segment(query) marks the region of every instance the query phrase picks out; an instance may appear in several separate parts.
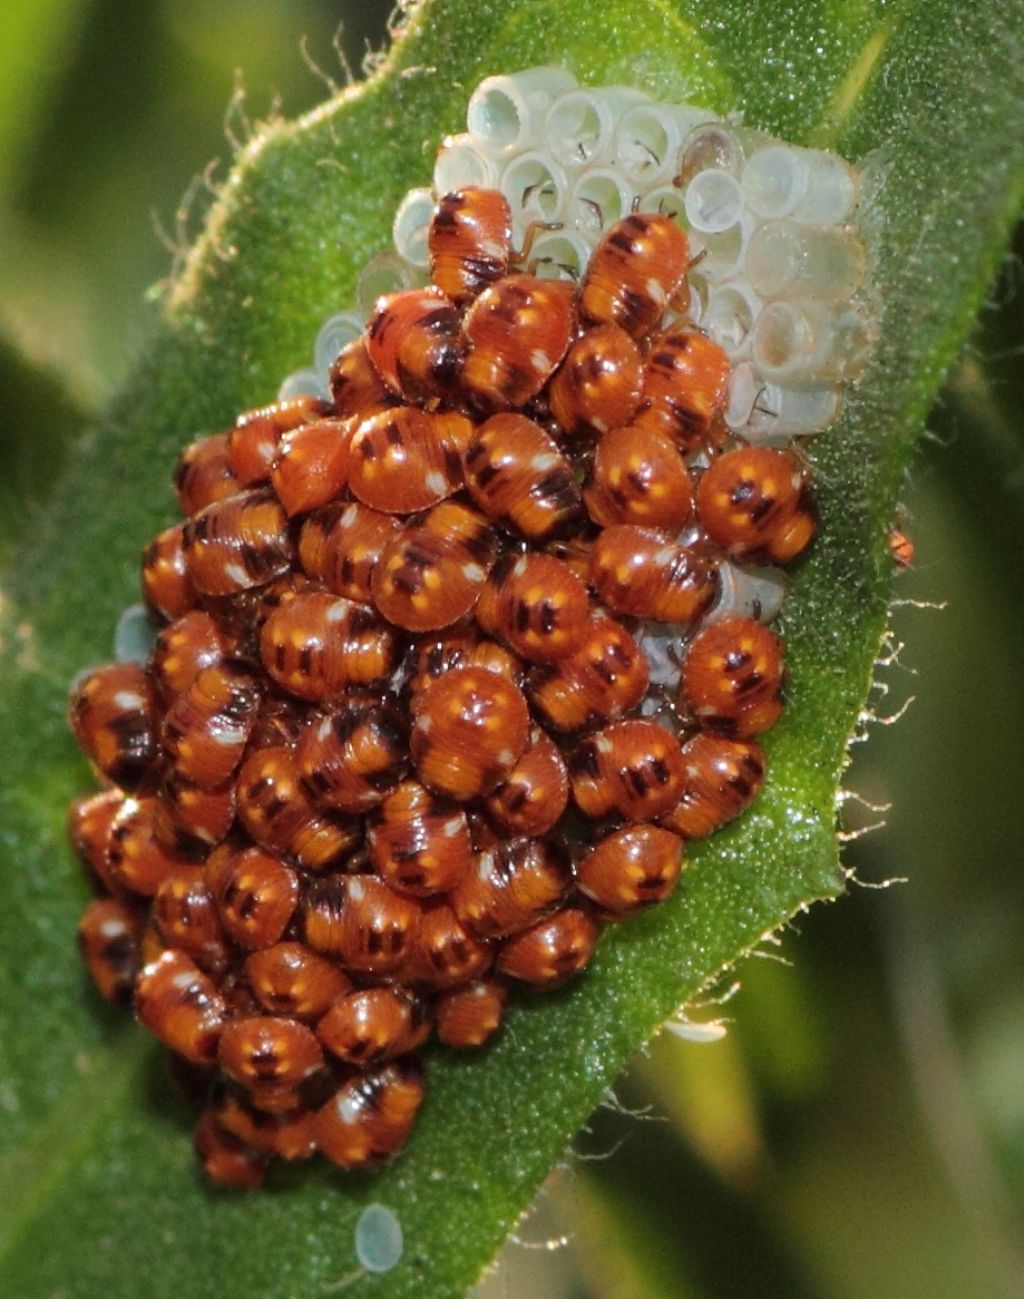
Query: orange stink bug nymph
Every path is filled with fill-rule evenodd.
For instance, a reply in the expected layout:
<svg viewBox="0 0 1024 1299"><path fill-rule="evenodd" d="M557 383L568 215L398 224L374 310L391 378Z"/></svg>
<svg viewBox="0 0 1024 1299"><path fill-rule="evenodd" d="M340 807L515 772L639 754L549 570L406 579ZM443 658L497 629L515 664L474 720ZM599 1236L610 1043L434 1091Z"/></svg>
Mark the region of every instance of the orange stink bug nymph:
<svg viewBox="0 0 1024 1299"><path fill-rule="evenodd" d="M511 256L511 213L507 199L500 191L478 187L468 187L442 197L435 210L428 233L431 279L454 303L465 304L507 273Z"/></svg>
<svg viewBox="0 0 1024 1299"><path fill-rule="evenodd" d="M552 415L567 434L589 436L605 433L629 423L639 406L643 380L643 361L636 343L629 333L613 323L587 328L571 346L549 386L548 401Z"/></svg>
<svg viewBox="0 0 1024 1299"><path fill-rule="evenodd" d="M422 782L437 793L462 801L490 791L510 772L528 743L529 717L527 704L522 692L504 678L481 668L454 669L422 693L411 732L410 752Z"/></svg>
<svg viewBox="0 0 1024 1299"><path fill-rule="evenodd" d="M367 327L367 349L370 360L388 388L408 401L436 401L452 388L459 376L462 353L459 313L442 291L429 287L393 294L379 301Z"/></svg>
<svg viewBox="0 0 1024 1299"><path fill-rule="evenodd" d="M485 410L511 406L520 406L538 393L563 358L571 340L574 323L573 291L570 285L525 274L510 275L485 290L471 305L463 326L464 363L461 379L472 400Z"/></svg>
<svg viewBox="0 0 1024 1299"><path fill-rule="evenodd" d="M754 620L742 618L727 618L701 631L689 646L682 666L681 699L705 728L728 735L744 738L760 733L774 724L782 710L783 659L781 642L773 633Z"/></svg>
<svg viewBox="0 0 1024 1299"><path fill-rule="evenodd" d="M690 257L687 237L680 226L664 214L635 212L623 218L609 229L591 257L580 291L580 315L589 324L610 324L618 326L635 338L643 338L656 326L670 300L683 283Z"/></svg>

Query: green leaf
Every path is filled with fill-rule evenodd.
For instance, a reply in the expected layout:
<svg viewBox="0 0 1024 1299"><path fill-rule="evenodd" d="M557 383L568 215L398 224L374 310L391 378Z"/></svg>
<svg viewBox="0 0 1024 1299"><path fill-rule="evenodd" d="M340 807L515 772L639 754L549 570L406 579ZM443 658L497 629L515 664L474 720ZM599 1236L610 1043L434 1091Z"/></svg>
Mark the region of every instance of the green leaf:
<svg viewBox="0 0 1024 1299"><path fill-rule="evenodd" d="M808 901L841 893L844 881L833 831L834 798L849 735L866 695L890 591L885 539L910 451L935 392L980 306L1022 197L1024 8L1019 0L800 0L500 0L432 0L419 8L385 74L296 124L274 123L245 150L189 266L175 287L147 358L99 434L79 447L57 493L10 565L3 593L2 846L5 861L0 1002L0 1294L143 1297L324 1295L347 1280L346 1295L457 1297L477 1277L551 1165L633 1052L671 1011ZM811 447L822 511L821 535L795 583L783 622L791 674L791 703L769 746L771 779L752 816L692 851L690 868L672 902L605 935L591 971L573 989L515 1008L500 1043L477 1059L433 1058L423 1117L405 1155L379 1175L345 1176L323 1165L281 1171L268 1190L249 1197L214 1194L198 1182L189 1148L186 1114L141 1032L98 1007L77 964L71 934L86 888L62 841L63 807L88 778L63 726L64 683L81 664L106 658L116 612L135 597L136 558L144 540L171 517L170 465L183 442L227 423L235 410L271 397L281 374L305 362L319 320L350 301L357 266L387 242L391 213L404 190L429 178L429 157L441 134L458 128L469 90L486 72L564 61L585 81L635 83L668 100L690 96L796 141L825 144L855 158L882 149L891 170L873 209L884 311L876 361L850 401L840 426ZM356 1276L352 1229L361 1205L373 1199L391 1206L405 1226L405 1257L388 1277Z"/></svg>

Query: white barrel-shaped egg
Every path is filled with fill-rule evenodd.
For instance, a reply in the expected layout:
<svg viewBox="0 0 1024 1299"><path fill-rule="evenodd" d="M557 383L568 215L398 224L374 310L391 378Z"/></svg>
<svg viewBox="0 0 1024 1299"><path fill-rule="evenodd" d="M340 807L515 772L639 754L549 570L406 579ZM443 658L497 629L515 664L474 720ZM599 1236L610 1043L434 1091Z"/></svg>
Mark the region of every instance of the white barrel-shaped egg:
<svg viewBox="0 0 1024 1299"><path fill-rule="evenodd" d="M450 193L469 187L494 188L498 182L499 164L494 157L486 153L480 148L476 137L466 133L446 137L442 142L435 162L433 176L433 191L438 198Z"/></svg>
<svg viewBox="0 0 1024 1299"><path fill-rule="evenodd" d="M641 192L638 210L642 212L657 212L668 216L685 230L690 230L690 223L686 214L683 191L678 187L670 183L659 185Z"/></svg>
<svg viewBox="0 0 1024 1299"><path fill-rule="evenodd" d="M744 160L744 153L741 141L737 133L721 122L709 121L695 128L684 140L679 157L678 170L681 185L686 185L701 171L712 169L738 176Z"/></svg>
<svg viewBox="0 0 1024 1299"><path fill-rule="evenodd" d="M307 367L287 375L280 385L277 394L277 401L282 402L289 401L299 397L312 397L324 400L330 399L331 393L327 386L321 379L316 370Z"/></svg>
<svg viewBox="0 0 1024 1299"><path fill-rule="evenodd" d="M747 440L754 445L780 439L810 436L827 430L837 421L842 402L842 390L834 384L813 386L803 389L786 388L775 385L766 385L752 408L744 433Z"/></svg>
<svg viewBox="0 0 1024 1299"><path fill-rule="evenodd" d="M733 364L750 354L754 324L763 306L762 300L745 281L738 279L725 284L709 285L706 305L701 318L702 329L720 346L725 350Z"/></svg>
<svg viewBox="0 0 1024 1299"><path fill-rule="evenodd" d="M357 279L356 290L357 309L367 318L371 315L378 299L382 296L416 287L424 278L408 261L392 251L381 251L366 262Z"/></svg>
<svg viewBox="0 0 1024 1299"><path fill-rule="evenodd" d="M532 242L527 261L527 269L533 274L541 278L570 280L574 282L581 279L593 249L593 241L585 238L578 232L566 228L558 231L547 231L539 233Z"/></svg>
<svg viewBox="0 0 1024 1299"><path fill-rule="evenodd" d="M362 334L366 318L355 310L334 314L325 321L317 335L314 346L314 369L324 384L329 386L330 371L339 353L344 347Z"/></svg>
<svg viewBox="0 0 1024 1299"><path fill-rule="evenodd" d="M147 662L160 630L161 625L143 604L137 603L124 609L117 622L114 637L114 656L117 662L133 662L143 664Z"/></svg>
<svg viewBox="0 0 1024 1299"><path fill-rule="evenodd" d="M426 268L429 258L427 240L430 223L435 209L434 193L428 188L417 188L408 192L399 206L394 219L392 230L394 248L399 257L417 267Z"/></svg>
<svg viewBox="0 0 1024 1299"><path fill-rule="evenodd" d="M700 266L701 273L711 284L744 276L746 255L750 239L758 223L756 217L745 210L739 221L720 233L710 233L694 232L693 245L693 256L703 250Z"/></svg>
<svg viewBox="0 0 1024 1299"><path fill-rule="evenodd" d="M691 228L707 234L721 234L739 223L744 209L743 193L737 179L727 172L708 168L697 173L686 187L684 201L686 215Z"/></svg>
<svg viewBox="0 0 1024 1299"><path fill-rule="evenodd" d="M509 202L513 225L513 236L516 243L521 244L529 226L536 223L555 223L561 221L567 205L570 186L564 170L543 150L531 150L520 154L504 167L499 178L499 187Z"/></svg>
<svg viewBox="0 0 1024 1299"><path fill-rule="evenodd" d="M551 103L555 97L575 88L575 78L564 68L546 66L529 69L515 74L492 76L484 79L471 94L467 110L467 128L483 151L499 158L507 158L520 151L536 147L543 137L544 122Z"/></svg>
<svg viewBox="0 0 1024 1299"><path fill-rule="evenodd" d="M623 113L638 103L649 102L649 97L641 91L627 87L612 86L603 88L577 88L557 97L548 110L545 125L545 145L555 160L569 172L608 161L613 154L616 124Z"/></svg>
<svg viewBox="0 0 1024 1299"><path fill-rule="evenodd" d="M765 219L789 217L810 224L840 224L850 217L857 201L857 185L853 169L838 155L825 151L806 149L779 143L758 149L747 160L741 177L745 198L752 210Z"/></svg>
<svg viewBox="0 0 1024 1299"><path fill-rule="evenodd" d="M616 169L609 167L595 167L584 172L577 177L570 192L566 212L567 224L584 234L596 237L630 212L636 191L629 181Z"/></svg>
<svg viewBox="0 0 1024 1299"><path fill-rule="evenodd" d="M832 383L802 388L788 388L766 382L751 363L742 363L734 369L730 378L728 402L724 414L726 425L750 442L757 444L783 443L792 437L812 435L831 426L837 417L841 399L839 388Z"/></svg>
<svg viewBox="0 0 1024 1299"><path fill-rule="evenodd" d="M825 302L838 303L848 300L863 282L865 273L865 256L863 247L852 233L834 226L805 226L791 220L765 222L752 233L747 251L746 267L752 287L765 299L811 297Z"/></svg>
<svg viewBox="0 0 1024 1299"><path fill-rule="evenodd" d="M615 134L614 162L634 185L645 187L671 180L675 174L683 142L694 128L714 116L709 112L690 105L666 105L652 103L635 106L622 117Z"/></svg>
<svg viewBox="0 0 1024 1299"><path fill-rule="evenodd" d="M746 568L725 560L718 565L719 593L713 605L704 617L703 624L712 624L729 617L753 618L765 624L772 621L781 609L788 585L786 574L780 568L769 566Z"/></svg>
<svg viewBox="0 0 1024 1299"><path fill-rule="evenodd" d="M870 333L864 320L853 308L837 311L823 302L805 301L774 301L762 310L754 327L752 359L765 379L780 385L802 386L854 377L865 365L870 353Z"/></svg>
<svg viewBox="0 0 1024 1299"><path fill-rule="evenodd" d="M678 625L648 620L639 623L634 633L637 642L648 658L651 686L663 687L667 690L675 690L678 685L684 648L683 638ZM664 709L664 701L658 700L660 707Z"/></svg>

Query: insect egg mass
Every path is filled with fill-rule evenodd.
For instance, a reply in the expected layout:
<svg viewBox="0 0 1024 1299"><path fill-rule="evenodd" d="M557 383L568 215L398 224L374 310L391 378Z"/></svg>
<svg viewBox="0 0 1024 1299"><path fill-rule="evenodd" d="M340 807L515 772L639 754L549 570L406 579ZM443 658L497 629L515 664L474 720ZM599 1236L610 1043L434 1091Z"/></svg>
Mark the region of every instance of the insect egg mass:
<svg viewBox="0 0 1024 1299"><path fill-rule="evenodd" d="M184 521L162 532L143 553L142 590L156 638L134 635L120 662L87 673L71 690L70 721L104 786L73 805L70 833L98 888L78 929L83 955L103 996L131 1004L147 1029L211 1080L195 1143L209 1177L228 1186L256 1187L272 1158L303 1159L318 1151L348 1169L393 1158L413 1130L434 1038L450 1049L478 1049L500 1030L511 988L553 989L585 970L604 927L669 897L685 865L685 846L741 814L758 795L767 769L759 741L785 707L784 641L765 625L780 611L788 566L812 543L816 520L812 479L797 440L828 427L870 350L864 250L857 236L858 172L840 158L766 138L690 105L660 105L633 88L578 87L566 71L542 68L484 80L470 98L466 132L442 142L431 191L413 190L397 209L391 250L366 265L353 307L331 316L313 346L313 368L286 377L278 398L184 449L173 478Z"/></svg>

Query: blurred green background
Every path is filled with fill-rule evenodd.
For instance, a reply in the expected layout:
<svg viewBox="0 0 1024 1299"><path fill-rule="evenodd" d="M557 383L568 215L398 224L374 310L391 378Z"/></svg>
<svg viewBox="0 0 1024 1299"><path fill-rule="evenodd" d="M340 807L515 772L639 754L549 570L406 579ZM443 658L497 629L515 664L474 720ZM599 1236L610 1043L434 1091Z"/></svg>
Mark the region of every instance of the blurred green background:
<svg viewBox="0 0 1024 1299"><path fill-rule="evenodd" d="M723 1040L699 1045L664 1033L631 1069L558 1172L479 1294L490 1299L804 1299L967 1299L1024 1295L1024 853L1021 849L1024 603L1024 340L1019 243L937 412L905 495L906 525L918 548L914 569L898 577L891 665L880 671L875 706L882 717L917 699L897 726L871 725L847 781L870 804L892 804L884 815L850 800L843 811L851 830L884 819L885 826L848 844L845 860L866 886L904 876L909 882L882 891L852 886L849 898L801 918L783 944L738 971L739 993L699 1017L729 1021ZM315 105L327 89L310 64L344 81L334 37L353 69L384 40L389 3L317 3L301 0L7 0L0 23L0 439L0 558L44 498L68 442L81 435L130 367L153 316L146 289L168 273L173 247L196 231L182 193L201 192L205 167L231 155L227 140L279 104L289 116Z"/></svg>

